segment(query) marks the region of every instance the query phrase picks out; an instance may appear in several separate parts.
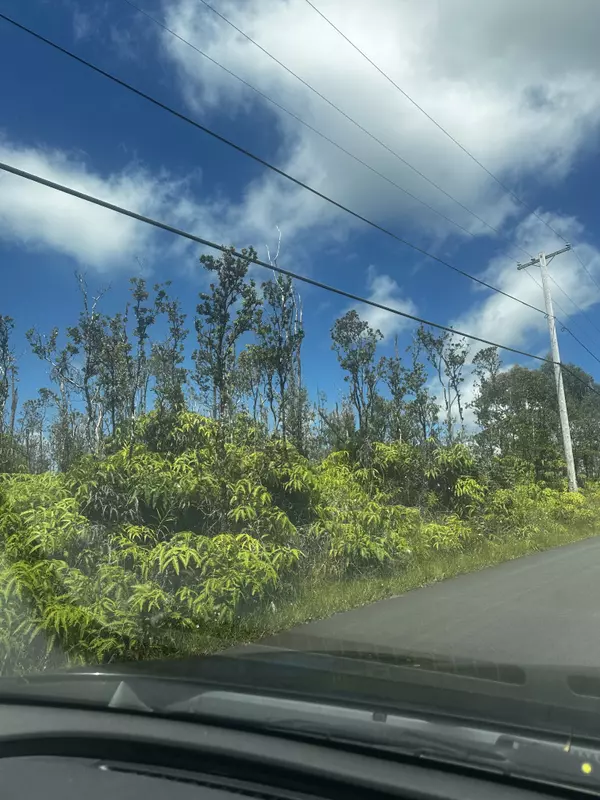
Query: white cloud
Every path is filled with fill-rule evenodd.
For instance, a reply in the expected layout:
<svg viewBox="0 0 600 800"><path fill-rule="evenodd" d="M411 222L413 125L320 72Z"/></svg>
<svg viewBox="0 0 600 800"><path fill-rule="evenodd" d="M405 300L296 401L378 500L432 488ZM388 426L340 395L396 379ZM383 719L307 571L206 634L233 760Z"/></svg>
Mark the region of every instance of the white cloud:
<svg viewBox="0 0 600 800"><path fill-rule="evenodd" d="M0 177L0 237L34 249L51 249L75 259L79 264L105 270L129 263L136 254L147 258L151 253L154 233L148 226L13 175L4 172ZM104 177L90 170L81 158L45 148L21 147L0 138L0 160L24 170L142 213L158 214L175 201L176 183L156 180L142 170L133 168Z"/></svg>
<svg viewBox="0 0 600 800"><path fill-rule="evenodd" d="M593 33L600 23L600 4L595 0L581 0L574 15L562 0L491 0L472 12L471 0L447 0L443 3L399 3L395 0L379 0L371 4L321 0L318 5L432 114L499 175L520 190L527 178L558 180L570 170L574 160L589 143L600 119L600 70ZM508 226L521 211L480 168L471 162L302 2L250 0L242 4L225 0L219 6L232 20L385 142L495 226ZM236 204L220 196L196 201L187 183L165 172L153 176L136 165L108 175L93 170L84 159L39 147L25 147L0 140L0 154L8 160L51 178L187 228L220 243L260 243L272 236L278 224L283 230L285 258L303 246L314 248L327 236L343 242L356 221L306 191L267 171L247 186ZM174 29L348 149L478 235L491 232L410 171L195 0L164 0L165 21ZM157 253L157 235L142 225L8 176L0 177L0 235L31 247L56 249L83 264L106 270L130 263L133 254L151 260ZM272 117L258 116L261 125L272 125L279 145L276 163L308 184L413 239L420 234L439 243L453 229L270 105ZM227 113L239 119L239 141L253 120L257 96L167 33L160 32L161 50L179 70L181 90L196 114ZM175 241L169 246L179 253L190 245Z"/></svg>
<svg viewBox="0 0 600 800"><path fill-rule="evenodd" d="M54 149L22 146L0 137L0 160L18 168L142 214L190 231L219 244L233 241L239 246L256 240L257 231L265 230L276 216L267 192L261 194L262 204L254 204L252 191L237 205L209 198L200 203L194 198L187 180L179 180L163 169L152 175L137 164L127 166L120 171L102 175L91 168L83 157ZM184 240L163 236L150 226L8 173L0 173L0 238L31 249L56 251L72 258L80 265L102 271L131 268L132 261L139 257L151 265L160 254L180 255L190 249L190 243ZM293 194L287 207L288 212L302 219L303 199Z"/></svg>
<svg viewBox="0 0 600 800"><path fill-rule="evenodd" d="M206 195L200 203L192 191L189 179L179 179L163 169L152 173L135 162L120 170L103 175L93 169L83 156L41 146L23 146L0 136L0 160L52 181L194 233L218 244L234 244L238 247L273 239L276 234L276 221L282 213L290 222L283 229L283 255L287 261L293 255L296 260L294 266L302 271L302 256L292 240L299 228L309 225L314 228L313 243L316 239L318 227L326 218L317 219L314 212L314 197L260 180L248 185L239 203L229 203L225 198ZM181 258L197 248L188 241L160 233L150 226L8 173L0 173L0 239L31 249L58 252L75 260L79 266L105 272L122 269L130 270L138 257L150 268L160 258L171 256Z"/></svg>
<svg viewBox="0 0 600 800"><path fill-rule="evenodd" d="M73 14L73 27L75 39L78 41L87 38L93 30L93 26L92 19L89 14L87 14L79 9L74 9Z"/></svg>
<svg viewBox="0 0 600 800"><path fill-rule="evenodd" d="M533 173L541 180L559 180L571 169L574 159L589 142L600 121L600 68L593 31L600 25L600 5L594 0L580 0L575 15L562 0L490 0L473 11L472 0L447 0L443 3L399 3L395 0L362 3L320 0L319 7L448 129L498 175L517 186ZM249 0L245 3L223 2L218 7L242 29L395 150L497 228L522 211L502 190L392 87L304 3ZM401 164L195 0L173 0L164 6L169 26L348 149L478 235L491 232ZM423 234L438 237L454 230L282 113L267 105L282 142L278 164L348 205L383 222L395 221L418 226ZM162 47L180 71L182 92L198 114L227 109L231 115L248 112L257 100L254 94L167 33L161 34ZM294 233L341 217L327 207L270 175L250 189L256 225L289 225Z"/></svg>
<svg viewBox="0 0 600 800"><path fill-rule="evenodd" d="M545 316L503 295L493 294L474 304L472 308L453 322L454 327L486 339L531 351L531 334L546 334L547 324ZM572 252L555 257L549 268L555 315L571 327L565 316L579 313L558 287L571 297L581 309L586 310L600 300L600 290L583 270ZM483 277L499 288L540 309L545 309L538 266L519 271L508 252L492 260ZM516 241L527 251L537 256L540 251L551 252L562 248L565 242L553 235L543 222L532 214L522 221L516 231ZM584 232L576 219L547 214L540 214L543 220L568 240L576 241ZM600 283L600 252L588 243L578 246L578 253L593 277Z"/></svg>
<svg viewBox="0 0 600 800"><path fill-rule="evenodd" d="M411 299L402 296L402 292L396 281L387 274L378 274L372 264L367 270L368 299L406 313L416 315L417 309ZM362 319L366 320L372 328L380 330L385 338L391 337L412 324L410 320L383 310L371 306L361 305L357 309Z"/></svg>

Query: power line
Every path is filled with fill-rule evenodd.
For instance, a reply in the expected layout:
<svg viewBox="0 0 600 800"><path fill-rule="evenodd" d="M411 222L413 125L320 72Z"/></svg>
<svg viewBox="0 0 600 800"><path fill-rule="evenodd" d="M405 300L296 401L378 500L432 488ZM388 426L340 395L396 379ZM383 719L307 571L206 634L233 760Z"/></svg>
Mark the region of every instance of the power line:
<svg viewBox="0 0 600 800"><path fill-rule="evenodd" d="M578 312L582 314L591 326L600 334L600 329L595 325L586 311L579 306L550 273L548 273L548 277L560 292L565 296ZM561 325L562 329L571 335L595 360L600 361L592 352L568 327L564 322L555 315L555 320ZM558 302L554 297L553 304L565 315L566 319L571 319L573 312L569 313ZM535 284L543 293L542 286L528 270L524 272Z"/></svg>
<svg viewBox="0 0 600 800"><path fill-rule="evenodd" d="M557 318L556 318L559 323L564 330L586 351L594 360L600 364L600 359L573 333L573 332Z"/></svg>
<svg viewBox="0 0 600 800"><path fill-rule="evenodd" d="M129 6L165 31L251 90L268 102L360 164L387 182L406 195L470 236L476 238L475 234L430 205L404 188L351 152L258 88L228 68L159 19L131 0L124 0ZM563 321L556 317L557 321L565 332L569 333L578 344L584 349L600 364L600 359L571 331ZM577 309L589 319L587 315L563 289L550 274L550 278L557 287ZM577 257L588 276L595 282L595 280L576 253ZM570 316L555 299L555 304L570 320ZM541 284L528 272L526 273L541 290ZM206 5L228 23L226 18L210 6ZM307 0L317 13L324 17L321 13L311 2ZM523 252L528 252L522 248Z"/></svg>
<svg viewBox="0 0 600 800"><path fill-rule="evenodd" d="M493 173L432 116L403 89L323 13L310 0L306 0L309 6L367 61L417 109L428 119L447 137L457 146L475 163L482 169L508 194L517 202L546 226L567 245L567 240L559 233L531 207L515 193Z"/></svg>
<svg viewBox="0 0 600 800"><path fill-rule="evenodd" d="M587 311L582 308L571 297L560 285L552 275L548 275L559 290L584 317L590 326L598 333L600 333L600 328L595 323ZM571 250L587 276L595 285L600 291L600 285L589 271L579 255L573 246L571 246Z"/></svg>
<svg viewBox="0 0 600 800"><path fill-rule="evenodd" d="M595 328L598 333L600 333L600 331L593 322L585 310L580 307L551 274L548 274L548 277L559 291L566 297L576 310L584 316L591 326ZM558 302L554 297L553 300L553 304L564 314L567 319L571 319L573 312L567 312ZM525 273L536 285L543 292L543 287L533 276L530 272L526 271ZM560 324L562 328L576 338L574 334L570 331L564 322L562 321L555 315L556 321Z"/></svg>
<svg viewBox="0 0 600 800"><path fill-rule="evenodd" d="M0 170L112 211L174 234L215 250L228 253L230 249L199 236L101 199L2 162L0 162ZM234 251L234 256L308 284L337 294L354 301L364 303L371 306L403 317L422 324L427 325L461 336L475 340L487 345L493 346L544 362L554 363L545 358L505 345L495 343L482 338L455 330L451 327L429 321L408 313L346 291L264 261Z"/></svg>
<svg viewBox="0 0 600 800"><path fill-rule="evenodd" d="M83 59L0 13L0 17L78 61L148 100L181 118L232 147L310 191L354 216L412 248L464 276L535 311L544 314L542 310L486 282L481 280L416 246L338 203L249 152L217 134L158 101ZM560 323L587 352L595 358L594 354L559 320ZM130 5L149 16L129 0L124 0Z"/></svg>
<svg viewBox="0 0 600 800"><path fill-rule="evenodd" d="M328 136L249 82L228 68L141 7L131 0L122 0L134 9L216 66L254 92L269 103L283 112L380 178L384 180L410 198L473 238L477 235L403 187Z"/></svg>
<svg viewBox="0 0 600 800"><path fill-rule="evenodd" d="M138 5L131 0L122 0L131 7L190 48L277 108L358 163L380 178L384 180L410 198L472 238L477 238L476 234L394 181L312 125L242 77L228 68L160 20ZM496 228L491 227L491 230L508 239L508 237ZM230 24L226 18L210 6L213 11ZM530 257L530 253L523 248L519 248ZM260 46L250 39L258 48Z"/></svg>
<svg viewBox="0 0 600 800"><path fill-rule="evenodd" d="M562 330L569 334L590 356L600 364L600 358L593 353L584 342L581 341L572 331L565 322L555 315L554 315L556 322L560 325ZM543 287L535 277L530 272L526 270L525 273L535 284L543 292ZM553 304L562 311L566 318L570 320L570 316L566 310L553 298ZM553 281L558 288L560 288L556 282L557 281ZM550 278L553 277L549 275Z"/></svg>
<svg viewBox="0 0 600 800"><path fill-rule="evenodd" d="M552 282L556 287L569 301L579 313L583 315L590 325L600 334L600 328L598 328L586 311L579 306L563 288L553 276L549 274L548 276Z"/></svg>
<svg viewBox="0 0 600 800"><path fill-rule="evenodd" d="M244 254L168 224L74 189L4 163L0 162L0 170L19 177L128 217L223 253L230 253L234 256L273 272L285 275L300 282L334 293L347 299L367 305L404 318L420 324L428 326L493 347L517 354L537 361L554 365L553 360L455 329L449 326L434 322L383 304L281 267ZM600 392L562 364L563 369L594 392L600 396Z"/></svg>
<svg viewBox="0 0 600 800"><path fill-rule="evenodd" d="M98 67L83 59L15 21L5 15L0 13L0 18L4 19L19 28L63 53L122 86L132 91L138 95L189 123L262 164L304 188L363 221L415 250L460 274L480 284L493 291L509 298L539 313L546 314L542 310L478 278L456 267L394 234L386 229L359 215L309 186L301 182L274 166L263 160L241 147L208 129L198 123L164 104ZM582 342L559 320L560 323L570 334L592 357L596 358L586 345ZM137 9L145 13L129 0L124 0ZM521 351L518 351L513 348L514 352L527 355ZM376 305L384 310L387 307ZM452 330L449 327L445 330ZM238 79L245 83L243 79ZM435 323L430 323L435 327ZM480 341L486 343L484 339ZM230 71L223 67L226 71ZM346 293L346 296L351 296Z"/></svg>
<svg viewBox="0 0 600 800"><path fill-rule="evenodd" d="M266 49L223 14L216 9L206 0L199 0L206 7L287 72L346 119L424 180L455 203L489 229L502 237L507 237L502 231L489 223L405 159L338 106ZM530 253L525 250L519 245L514 245L520 250L525 253L528 257L532 257Z"/></svg>
<svg viewBox="0 0 600 800"><path fill-rule="evenodd" d="M455 266L356 212L279 168L248 150L155 98L89 61L79 56L0 12L0 18L6 21L40 41L140 97L244 155L339 209L404 245L478 284L483 286L541 314L546 314L543 310Z"/></svg>
<svg viewBox="0 0 600 800"><path fill-rule="evenodd" d="M528 276L533 283L543 292L543 288L539 281L527 270L524 270L524 274ZM552 303L561 310L567 319L571 319L569 313L562 307L559 304L554 298ZM566 330L565 324L555 316L556 321L560 324L562 328Z"/></svg>
<svg viewBox="0 0 600 800"><path fill-rule="evenodd" d="M571 250L586 274L589 277L600 291L600 285L589 271L585 264L579 255L574 246L572 246Z"/></svg>

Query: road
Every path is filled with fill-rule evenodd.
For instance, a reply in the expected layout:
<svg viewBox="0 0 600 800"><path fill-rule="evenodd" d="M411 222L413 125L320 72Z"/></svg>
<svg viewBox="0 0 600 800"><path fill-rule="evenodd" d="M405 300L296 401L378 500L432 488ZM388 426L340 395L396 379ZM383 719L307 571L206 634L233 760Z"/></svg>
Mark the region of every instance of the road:
<svg viewBox="0 0 600 800"><path fill-rule="evenodd" d="M378 647L506 663L545 665L600 666L600 537L598 537L441 582L320 621L301 626L262 643L298 649L334 649L342 644L369 651Z"/></svg>

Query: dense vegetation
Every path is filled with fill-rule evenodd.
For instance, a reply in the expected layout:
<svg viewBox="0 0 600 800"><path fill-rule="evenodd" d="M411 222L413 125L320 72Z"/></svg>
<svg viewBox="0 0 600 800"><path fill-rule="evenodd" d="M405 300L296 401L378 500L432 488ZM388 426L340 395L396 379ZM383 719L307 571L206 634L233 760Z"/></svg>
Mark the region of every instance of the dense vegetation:
<svg viewBox="0 0 600 800"><path fill-rule="evenodd" d="M228 253L221 259L201 258L213 281L200 298L193 323L196 345L188 360L186 319L166 283L149 290L142 279L133 279L131 298L122 312L109 317L101 311L102 295L91 297L81 276L82 311L72 327L45 335L33 329L26 334L33 352L48 365L49 385L19 404L18 364L11 341L14 322L0 315L0 667L4 673L61 664L201 652L249 634L252 619L258 629L282 608L300 607L312 585L323 596L339 587L374 581L380 586L442 556L459 559L467 554L494 561L490 548L499 547L504 556L591 533L600 516L598 424L600 409L592 378L573 365L565 379L581 493L566 493L552 372L547 369L504 368L492 347L473 354L463 340L418 328L406 353L378 357L382 335L351 309L332 325L332 344L349 390L340 403L331 407L323 396L312 402L302 380L302 304L291 281L280 276L258 287L247 276L247 262ZM475 375L474 399L465 400L464 384ZM432 375L441 389L432 393Z"/></svg>

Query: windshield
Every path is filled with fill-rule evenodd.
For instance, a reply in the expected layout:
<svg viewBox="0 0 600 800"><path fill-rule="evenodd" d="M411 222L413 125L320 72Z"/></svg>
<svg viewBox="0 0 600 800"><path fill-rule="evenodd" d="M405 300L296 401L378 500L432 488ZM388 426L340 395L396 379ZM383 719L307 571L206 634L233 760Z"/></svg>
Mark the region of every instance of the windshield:
<svg viewBox="0 0 600 800"><path fill-rule="evenodd" d="M594 194L600 100L596 43L600 4L579 0L576 15L563 0L414 2L116 0L112 3L7 0L0 15L0 55L4 102L0 152L0 668L0 694L18 676L61 676L47 691L70 685L90 699L73 674L117 671L188 680L364 708L492 726L494 743L512 726L536 735L599 731L600 651L598 616L600 501L600 336L595 309L600 297L600 258Z"/></svg>

